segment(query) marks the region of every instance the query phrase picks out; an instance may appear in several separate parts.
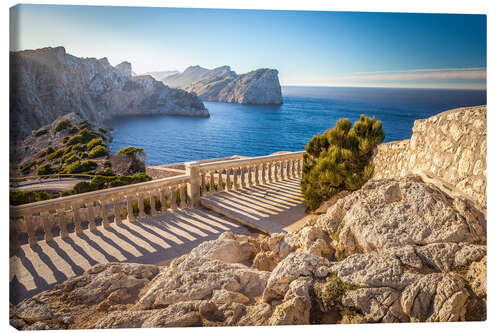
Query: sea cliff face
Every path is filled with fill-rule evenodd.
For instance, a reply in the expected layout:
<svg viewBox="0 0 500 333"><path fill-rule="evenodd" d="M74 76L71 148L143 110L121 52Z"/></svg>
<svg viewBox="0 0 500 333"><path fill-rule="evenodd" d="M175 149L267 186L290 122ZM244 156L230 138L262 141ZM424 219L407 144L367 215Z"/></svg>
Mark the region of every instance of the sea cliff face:
<svg viewBox="0 0 500 333"><path fill-rule="evenodd" d="M68 54L63 47L37 49L10 53L10 85L11 139L21 139L32 131L50 123L58 117L71 112L75 112L85 119L99 123L114 116L129 115L163 114L202 117L208 117L209 113L196 95L179 89L170 88L149 76L132 76L132 68L130 63L124 62L114 68L107 59L81 58Z"/></svg>
<svg viewBox="0 0 500 333"><path fill-rule="evenodd" d="M278 71L274 69L260 69L244 74L238 75L227 66L224 66L211 70L206 69L199 66L191 66L183 73L167 77L162 81L167 85L180 87L188 91L196 93L202 100L243 104L247 104L278 105L283 103L281 88L278 76Z"/></svg>

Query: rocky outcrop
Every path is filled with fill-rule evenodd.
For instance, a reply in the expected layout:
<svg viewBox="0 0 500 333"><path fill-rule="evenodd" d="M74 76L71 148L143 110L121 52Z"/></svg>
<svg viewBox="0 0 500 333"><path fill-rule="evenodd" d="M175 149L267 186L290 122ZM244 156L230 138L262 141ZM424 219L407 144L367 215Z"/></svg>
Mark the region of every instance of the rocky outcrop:
<svg viewBox="0 0 500 333"><path fill-rule="evenodd" d="M206 117L210 115L201 101L194 94L178 89L170 88L149 76L133 76L130 63L125 62L115 67L111 66L107 59L79 58L67 53L63 47L37 49L10 53L10 100L11 138L20 139L37 129L53 121L58 117L71 112L77 113L83 118L97 123L115 116L138 114L161 114Z"/></svg>
<svg viewBox="0 0 500 333"><path fill-rule="evenodd" d="M336 241L335 247L345 255L407 245L425 245L444 242L484 244L486 240L486 228L484 215L474 207L472 203L463 199L450 197L433 185L424 183L419 177L407 177L400 180L389 179L375 180L370 180L359 190L350 195L340 199L323 215L319 218L318 222Z"/></svg>
<svg viewBox="0 0 500 333"><path fill-rule="evenodd" d="M480 209L486 212L486 152L487 148L486 133L487 124L486 120L487 106L478 106L449 110L426 119L416 120L414 124L411 139L386 143L379 145L373 161L375 166L374 179L402 177L413 174L423 175L426 181L438 184L442 190L454 196L460 194L467 197L477 204Z"/></svg>
<svg viewBox="0 0 500 333"><path fill-rule="evenodd" d="M242 104L249 104L278 105L283 103L281 89L278 76L278 71L274 69L260 69L244 74L238 75L227 66L220 67L210 70L197 66L193 66L188 68L182 73L167 77L162 81L166 84L173 87L179 87L188 91L196 93L202 100L209 101L224 102Z"/></svg>

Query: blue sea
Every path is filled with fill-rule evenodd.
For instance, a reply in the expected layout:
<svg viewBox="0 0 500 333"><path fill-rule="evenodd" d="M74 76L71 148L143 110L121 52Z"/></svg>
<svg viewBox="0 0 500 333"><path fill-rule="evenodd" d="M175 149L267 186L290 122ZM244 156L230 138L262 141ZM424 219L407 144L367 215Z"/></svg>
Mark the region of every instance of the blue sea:
<svg viewBox="0 0 500 333"><path fill-rule="evenodd" d="M233 155L254 156L266 155L278 151L302 151L311 137L334 126L339 118L349 118L353 123L362 114L373 116L382 121L387 141L406 139L410 137L414 120L428 117L443 111L453 108L486 104L486 90L404 89L392 88L316 87L284 87L283 89L284 103L280 106L253 106L212 102L204 102L211 115L211 118L195 118L164 116L140 116L116 118L106 124L114 129L111 149L113 153L124 147L133 146L144 148L147 157L146 164L153 165L229 156Z"/></svg>

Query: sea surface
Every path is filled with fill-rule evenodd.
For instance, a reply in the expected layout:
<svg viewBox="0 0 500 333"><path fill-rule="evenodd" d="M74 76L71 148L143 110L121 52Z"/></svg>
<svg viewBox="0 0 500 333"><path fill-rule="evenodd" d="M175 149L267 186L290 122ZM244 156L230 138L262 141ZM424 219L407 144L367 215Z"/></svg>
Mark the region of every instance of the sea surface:
<svg viewBox="0 0 500 333"><path fill-rule="evenodd" d="M253 106L212 102L204 102L211 115L211 118L194 118L167 116L134 116L114 119L106 124L113 128L111 147L113 153L124 147L133 146L145 148L147 165L154 165L237 155L250 156L260 156L279 151L302 151L311 137L333 127L339 118L349 118L353 123L362 114L373 116L382 121L387 142L410 138L414 120L428 117L443 111L453 108L486 104L486 90L405 89L389 88L304 87L283 87L284 104L280 106Z"/></svg>

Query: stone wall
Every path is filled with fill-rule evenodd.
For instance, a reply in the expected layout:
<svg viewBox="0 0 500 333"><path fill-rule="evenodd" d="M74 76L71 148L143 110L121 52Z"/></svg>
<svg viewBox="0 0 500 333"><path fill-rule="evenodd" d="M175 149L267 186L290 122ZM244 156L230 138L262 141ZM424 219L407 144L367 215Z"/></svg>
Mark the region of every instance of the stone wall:
<svg viewBox="0 0 500 333"><path fill-rule="evenodd" d="M374 178L396 178L411 174L423 175L425 181L432 182L451 194L455 193L466 196L480 206L481 210L486 211L486 152L487 148L486 137L486 106L478 106L449 110L426 119L416 120L414 124L411 139L380 144L373 159L375 166Z"/></svg>

